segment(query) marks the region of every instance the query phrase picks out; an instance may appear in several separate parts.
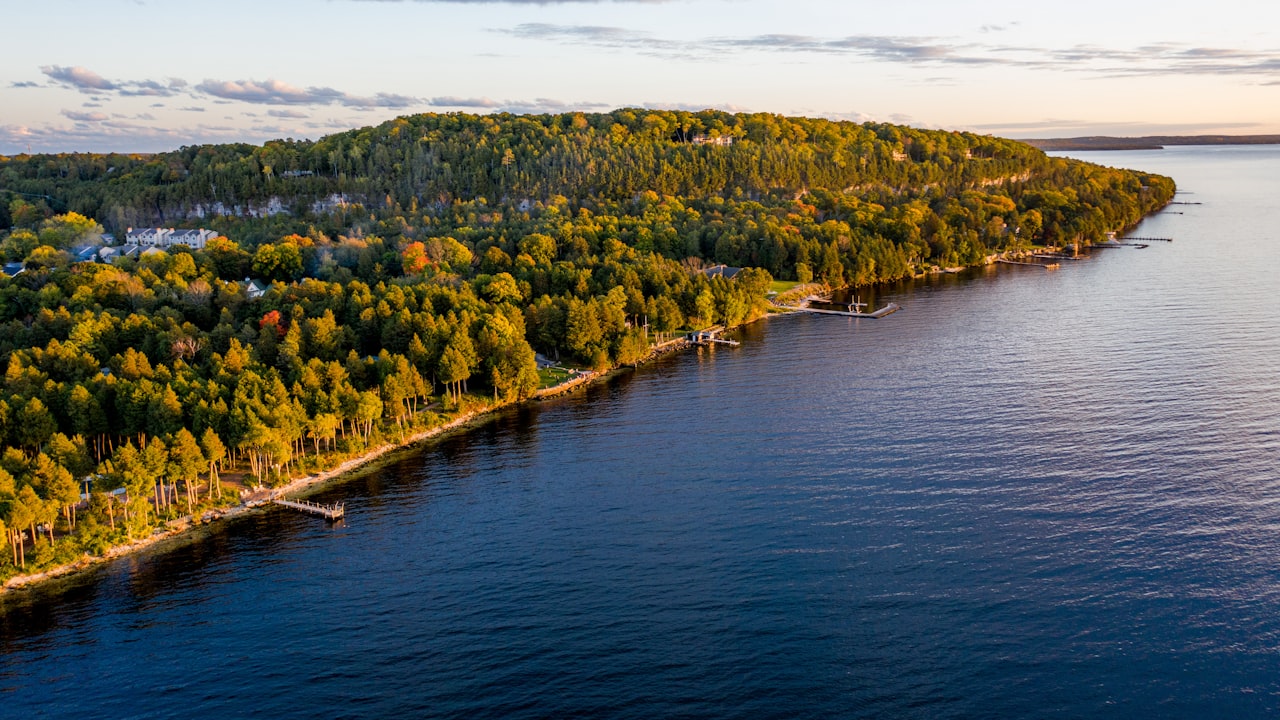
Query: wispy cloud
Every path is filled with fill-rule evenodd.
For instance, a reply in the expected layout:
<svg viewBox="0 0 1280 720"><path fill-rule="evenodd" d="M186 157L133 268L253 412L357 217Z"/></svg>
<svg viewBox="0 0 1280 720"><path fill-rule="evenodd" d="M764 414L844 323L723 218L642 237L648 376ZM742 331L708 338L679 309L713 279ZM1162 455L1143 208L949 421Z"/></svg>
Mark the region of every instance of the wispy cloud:
<svg viewBox="0 0 1280 720"><path fill-rule="evenodd" d="M424 101L429 107L472 110L491 110L501 112L535 114L595 110L614 107L607 103L584 101L566 101L550 98L519 99L497 100L486 97L438 96Z"/></svg>
<svg viewBox="0 0 1280 720"><path fill-rule="evenodd" d="M44 86L39 83L32 81L15 81L10 84L9 88L39 88Z"/></svg>
<svg viewBox="0 0 1280 720"><path fill-rule="evenodd" d="M386 93L378 93L372 96L358 96L327 87L298 87L273 79L262 81L253 80L221 81L208 79L195 86L196 91L222 99L261 104L284 105L328 105L337 104L349 107L404 108L423 104L422 100L409 96Z"/></svg>
<svg viewBox="0 0 1280 720"><path fill-rule="evenodd" d="M495 31L521 39L559 42L564 44L581 45L610 49L630 49L642 54L675 57L687 57L698 54L705 54L714 48L706 42L684 42L661 39L649 33L619 27L591 25L568 25L545 23L524 23L512 28Z"/></svg>
<svg viewBox="0 0 1280 720"><path fill-rule="evenodd" d="M74 89L87 94L113 93L122 96L153 96L168 97L176 94L186 87L186 83L180 79L170 79L166 81L147 80L133 81L118 81L110 80L87 68L80 66L68 66L49 65L39 67L43 73L58 85Z"/></svg>
<svg viewBox="0 0 1280 720"><path fill-rule="evenodd" d="M1159 43L1130 48L1111 48L1084 44L1058 48L1028 47L937 36L853 35L831 36L774 33L745 36L713 36L690 40L673 40L640 31L614 26L525 23L495 31L521 40L550 42L674 58L712 59L754 52L803 55L845 55L883 63L929 67L969 67L1002 66L1028 69L1084 72L1105 76L1183 75L1187 74L1249 76L1261 78L1266 85L1280 81L1280 49L1256 50L1197 46L1175 43ZM994 35L1010 29L1013 25L983 25L979 35Z"/></svg>
<svg viewBox="0 0 1280 720"><path fill-rule="evenodd" d="M444 96L430 98L426 104L435 107L470 108L487 109L502 107L500 103L487 97L481 97L477 98L471 97Z"/></svg>
<svg viewBox="0 0 1280 720"><path fill-rule="evenodd" d="M74 88L87 93L98 93L117 89L117 85L94 72L81 66L64 66L50 65L40 67L41 72L57 83Z"/></svg>
<svg viewBox="0 0 1280 720"><path fill-rule="evenodd" d="M309 117L308 113L290 109L271 109L266 113L270 116L279 118L304 119Z"/></svg>
<svg viewBox="0 0 1280 720"><path fill-rule="evenodd" d="M101 122L110 119L108 115L100 112L81 112L69 110L63 110L61 114L69 119L78 122Z"/></svg>
<svg viewBox="0 0 1280 720"><path fill-rule="evenodd" d="M0 125L0 153L25 152L29 146L33 152L56 152L86 150L97 152L152 152L168 150L184 145L235 142L261 142L271 138L272 134L256 133L239 127L208 125L199 125L177 128L112 119L91 122L53 123L41 125Z"/></svg>
<svg viewBox="0 0 1280 720"><path fill-rule="evenodd" d="M135 81L118 85L117 90L121 96L152 96L167 97L175 95L185 89L187 83L180 79L172 79L166 82L151 80Z"/></svg>
<svg viewBox="0 0 1280 720"><path fill-rule="evenodd" d="M565 112L597 110L613 107L606 103L584 101L580 102L569 102L548 98L536 98L531 100L521 101L508 101L501 106L500 110L511 113L526 114L563 113Z"/></svg>
<svg viewBox="0 0 1280 720"><path fill-rule="evenodd" d="M658 110L696 112L707 110L718 110L732 113L749 112L748 108L732 104L684 103L656 102L646 102L640 105L646 109Z"/></svg>

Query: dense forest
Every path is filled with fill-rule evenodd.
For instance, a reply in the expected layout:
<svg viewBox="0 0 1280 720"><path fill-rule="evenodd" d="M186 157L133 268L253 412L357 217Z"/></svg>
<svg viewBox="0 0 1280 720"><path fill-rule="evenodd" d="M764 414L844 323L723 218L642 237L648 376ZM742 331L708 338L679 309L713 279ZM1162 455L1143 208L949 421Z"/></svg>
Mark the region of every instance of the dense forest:
<svg viewBox="0 0 1280 720"><path fill-rule="evenodd" d="M0 576L66 561L151 532L161 523L234 501L242 490L280 483L477 408L527 397L556 378L535 363L535 350L579 369L634 364L682 329L745 323L767 312L766 293L775 279L837 286L887 281L941 268L981 264L996 253L1093 242L1169 202L1175 189L1169 178L1052 158L1025 144L977 135L767 115L621 110L595 116L419 115L312 141L190 147L158 155L55 155L0 157L0 253L11 270L0 281L0 347L6 371L0 401ZM199 250L178 246L108 263L76 261L75 251L134 226L210 227L222 234ZM715 263L746 268L731 279L699 271Z"/></svg>

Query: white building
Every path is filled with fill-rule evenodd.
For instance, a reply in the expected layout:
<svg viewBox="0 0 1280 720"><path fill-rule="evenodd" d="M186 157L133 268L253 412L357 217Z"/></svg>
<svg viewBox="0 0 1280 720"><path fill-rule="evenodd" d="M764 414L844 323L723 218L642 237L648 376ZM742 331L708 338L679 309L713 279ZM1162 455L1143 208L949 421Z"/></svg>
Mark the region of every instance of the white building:
<svg viewBox="0 0 1280 720"><path fill-rule="evenodd" d="M257 299L263 297L266 293L270 286L262 281L256 279L246 278L243 282L239 283L245 290L246 296L250 299Z"/></svg>
<svg viewBox="0 0 1280 720"><path fill-rule="evenodd" d="M184 245L192 249L203 249L208 241L219 235L215 231L204 229L142 228L137 229L129 228L126 235L126 244L163 248L179 245Z"/></svg>

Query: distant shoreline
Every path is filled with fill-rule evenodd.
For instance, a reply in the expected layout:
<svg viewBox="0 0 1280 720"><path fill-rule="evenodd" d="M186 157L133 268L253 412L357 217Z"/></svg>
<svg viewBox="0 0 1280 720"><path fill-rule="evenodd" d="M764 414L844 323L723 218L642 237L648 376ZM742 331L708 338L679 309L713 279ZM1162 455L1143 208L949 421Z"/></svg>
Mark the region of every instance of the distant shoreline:
<svg viewBox="0 0 1280 720"><path fill-rule="evenodd" d="M1224 146L1247 145L1269 145L1280 144L1280 135L1199 135L1195 136L1150 136L1130 137L1092 136L1069 138L1023 139L1019 141L1045 151L1068 151L1077 150L1084 151L1161 150L1168 146Z"/></svg>

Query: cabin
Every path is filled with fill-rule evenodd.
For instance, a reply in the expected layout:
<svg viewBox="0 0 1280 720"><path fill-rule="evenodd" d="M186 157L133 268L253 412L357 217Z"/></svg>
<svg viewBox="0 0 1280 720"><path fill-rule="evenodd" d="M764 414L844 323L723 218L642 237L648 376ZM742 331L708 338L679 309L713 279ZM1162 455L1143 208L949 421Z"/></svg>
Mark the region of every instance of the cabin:
<svg viewBox="0 0 1280 720"><path fill-rule="evenodd" d="M24 262L11 262L3 264L3 272L6 277L12 278L26 271L26 267Z"/></svg>

